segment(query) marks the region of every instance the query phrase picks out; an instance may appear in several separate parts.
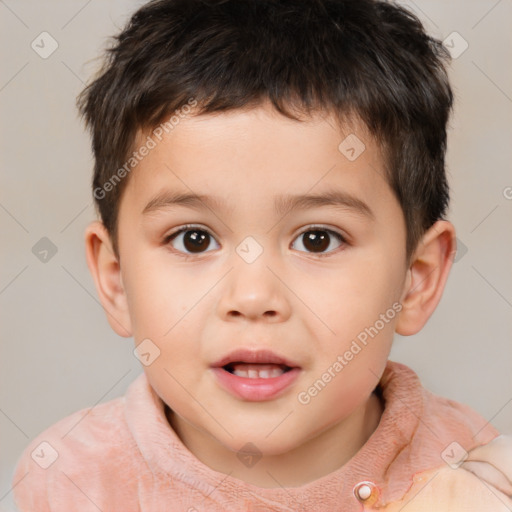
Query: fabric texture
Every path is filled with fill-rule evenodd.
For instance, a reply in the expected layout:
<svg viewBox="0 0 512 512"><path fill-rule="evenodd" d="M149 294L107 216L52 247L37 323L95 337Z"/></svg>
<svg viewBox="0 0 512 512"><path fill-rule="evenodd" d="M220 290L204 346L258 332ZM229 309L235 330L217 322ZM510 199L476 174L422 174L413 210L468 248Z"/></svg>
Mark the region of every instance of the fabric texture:
<svg viewBox="0 0 512 512"><path fill-rule="evenodd" d="M174 512L219 511L323 511L354 511L381 509L405 497L420 473L437 468L447 468L451 457L485 444L499 435L497 430L468 406L437 396L423 388L416 374L409 367L389 360L379 385L384 403L384 411L377 429L355 456L339 469L306 485L290 488L260 488L211 469L195 457L183 444L167 421L163 403L151 387L144 373L131 384L124 396L103 404L77 412L60 421L42 433L28 445L19 461L13 479L15 501L21 512L117 511L128 512L170 511ZM363 500L356 495L368 489L372 491L371 499Z"/></svg>

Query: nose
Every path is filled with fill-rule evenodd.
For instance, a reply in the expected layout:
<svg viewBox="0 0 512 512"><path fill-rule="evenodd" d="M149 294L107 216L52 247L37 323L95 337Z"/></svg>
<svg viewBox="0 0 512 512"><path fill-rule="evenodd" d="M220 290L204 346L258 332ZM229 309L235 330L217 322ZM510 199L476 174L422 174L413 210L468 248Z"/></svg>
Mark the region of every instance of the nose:
<svg viewBox="0 0 512 512"><path fill-rule="evenodd" d="M290 318L291 308L289 300L290 292L283 279L272 266L269 261L262 256L252 263L247 263L235 255L234 266L225 279L221 297L218 304L218 314L224 321L240 321L247 320L251 321L282 322Z"/></svg>

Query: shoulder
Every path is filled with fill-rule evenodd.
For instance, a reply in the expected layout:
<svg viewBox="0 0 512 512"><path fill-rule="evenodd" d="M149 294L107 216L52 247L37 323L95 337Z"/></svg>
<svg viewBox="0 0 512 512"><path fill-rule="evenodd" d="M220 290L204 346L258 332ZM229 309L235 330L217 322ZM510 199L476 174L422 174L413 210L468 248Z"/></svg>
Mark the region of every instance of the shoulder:
<svg viewBox="0 0 512 512"><path fill-rule="evenodd" d="M21 511L36 510L43 512L47 510L54 510L89 509L79 507L77 503L86 498L77 489L93 489L96 493L99 487L105 486L126 469L130 465L123 464L133 452L134 441L124 418L124 396L109 402L80 410L61 420L44 431L31 441L22 454L17 464L12 482L15 501ZM54 508L53 503L58 503L62 508Z"/></svg>
<svg viewBox="0 0 512 512"><path fill-rule="evenodd" d="M468 451L478 446L489 442L499 434L498 430L478 412L466 404L444 397L435 394L423 387L423 402L422 421L427 430L433 433L439 441L451 443L456 441L464 450Z"/></svg>
<svg viewBox="0 0 512 512"><path fill-rule="evenodd" d="M424 387L419 378L410 368L394 362L389 368L393 371L387 374L391 387L387 391L394 414L392 425L396 433L389 434L403 444L400 455L388 471L395 478L401 478L406 475L407 488L412 484L412 475L418 475L436 469L442 471L443 478L435 481L451 487L463 479L477 478L465 469L453 473L453 469L462 458L473 450L492 441L500 434L486 419L469 406L435 394ZM387 498L396 499L401 495L397 492ZM457 476L456 483L447 483L449 479Z"/></svg>
<svg viewBox="0 0 512 512"><path fill-rule="evenodd" d="M62 464L70 462L80 456L86 456L92 453L105 450L112 451L118 443L125 439L128 433L124 416L124 396L111 401L92 407L82 409L62 419L39 434L26 448L23 455L28 456L30 460L40 467L57 463ZM40 452L39 448L42 443L48 448L47 452ZM50 464L50 459L43 460L49 454L55 460Z"/></svg>
<svg viewBox="0 0 512 512"><path fill-rule="evenodd" d="M425 388L417 374L408 367L402 364L389 361L384 380L384 397L392 410L396 427L404 432L403 436L408 437L411 451L417 460L424 460L429 464L438 464L440 454L453 443L457 443L463 450L468 451L480 445L487 443L500 434L484 417L467 405L435 394Z"/></svg>

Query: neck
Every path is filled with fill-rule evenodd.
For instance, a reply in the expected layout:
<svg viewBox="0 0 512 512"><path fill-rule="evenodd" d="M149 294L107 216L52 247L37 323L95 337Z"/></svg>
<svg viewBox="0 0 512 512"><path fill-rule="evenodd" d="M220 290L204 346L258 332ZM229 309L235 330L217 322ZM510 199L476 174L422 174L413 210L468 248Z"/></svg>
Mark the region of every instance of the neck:
<svg viewBox="0 0 512 512"><path fill-rule="evenodd" d="M279 455L263 455L255 466L248 468L241 468L236 458L237 454L214 440L211 436L197 429L166 407L166 413L169 423L188 450L207 466L216 471L227 474L253 485L266 488L279 487L297 487L323 477L345 465L362 447L377 428L384 409L383 403L377 388L365 403L343 421L319 433L293 450Z"/></svg>

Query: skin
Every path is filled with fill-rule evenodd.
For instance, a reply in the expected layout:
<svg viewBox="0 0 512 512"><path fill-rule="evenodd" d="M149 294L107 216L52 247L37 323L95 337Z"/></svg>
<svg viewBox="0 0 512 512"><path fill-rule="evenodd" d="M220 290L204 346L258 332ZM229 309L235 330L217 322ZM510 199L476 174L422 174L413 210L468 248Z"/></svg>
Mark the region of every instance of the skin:
<svg viewBox="0 0 512 512"><path fill-rule="evenodd" d="M160 349L160 356L144 369L152 386L168 407L168 421L188 449L207 466L260 487L299 486L330 473L345 464L375 432L384 407L373 391L383 373L395 331L405 336L419 332L438 304L452 263L456 233L448 221L439 221L425 234L409 262L405 252L406 229L402 209L385 179L379 147L359 124L340 130L328 114L316 114L301 123L282 116L265 103L254 109L184 118L131 172L119 210L119 261L114 255L109 235L99 220L92 223L85 232L87 261L111 326L120 336L133 337L136 345L148 338ZM244 401L229 394L217 382L209 366L236 348L266 348L295 361L302 368L298 380L279 397L263 402ZM299 403L298 394L307 390L347 350L358 334L377 320L396 302L403 308L308 404ZM282 194L319 193L336 189L362 200L373 212L369 216L349 207L318 206L277 214L273 208L274 198ZM176 204L143 215L144 208L155 195L166 190L215 195L220 199L220 209L197 210ZM164 238L186 224L194 224L212 234L200 254L186 251L184 232L171 242ZM337 149L341 141L352 132L367 146L357 159L351 162ZM248 235L255 239L264 252L250 265L235 250ZM260 462L248 468L235 455L249 441L263 454ZM312 225L326 235L328 244L317 253L304 237ZM347 242L341 242L325 229L343 234ZM136 146L148 136L141 133Z"/></svg>

